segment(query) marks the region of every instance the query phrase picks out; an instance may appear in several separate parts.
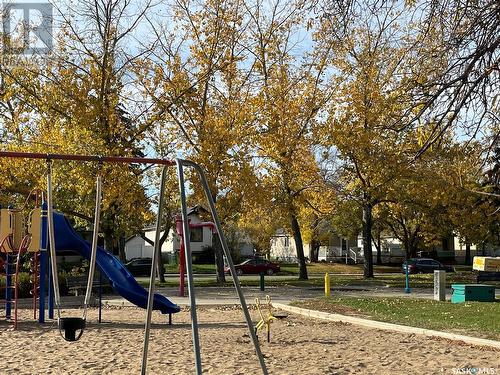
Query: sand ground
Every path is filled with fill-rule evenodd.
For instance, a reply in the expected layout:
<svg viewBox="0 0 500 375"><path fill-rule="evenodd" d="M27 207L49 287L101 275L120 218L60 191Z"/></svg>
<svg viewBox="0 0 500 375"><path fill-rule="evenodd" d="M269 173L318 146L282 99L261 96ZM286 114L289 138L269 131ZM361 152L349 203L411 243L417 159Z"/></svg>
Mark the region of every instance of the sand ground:
<svg viewBox="0 0 500 375"><path fill-rule="evenodd" d="M261 345L270 374L421 374L464 373L459 371L470 368L487 369L491 373L500 374L500 351L490 348L473 346L452 341L358 327L353 325L309 319L292 314L273 323L271 343L266 342L264 332L260 335ZM89 310L89 326L79 342L67 343L60 337L54 324L39 325L32 320L31 312L22 309L18 331L13 331L9 323L0 320L0 339L3 345L3 356L0 368L0 374L139 374L140 370L145 310L133 308L108 308L103 311L103 321L102 325L96 324L97 310ZM227 307L204 307L198 311L203 370L206 374L256 374L260 373L257 359L240 309ZM194 367L189 310L174 315L174 326L166 326L164 316L154 312L149 351L148 374L194 374ZM251 314L256 323L260 318L254 309ZM66 312L63 316L78 316L79 312Z"/></svg>

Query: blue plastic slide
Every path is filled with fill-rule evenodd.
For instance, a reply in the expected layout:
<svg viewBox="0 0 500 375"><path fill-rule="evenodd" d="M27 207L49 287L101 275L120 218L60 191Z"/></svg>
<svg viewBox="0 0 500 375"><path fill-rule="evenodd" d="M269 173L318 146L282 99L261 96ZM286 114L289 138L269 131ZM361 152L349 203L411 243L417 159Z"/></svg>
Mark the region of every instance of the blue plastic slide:
<svg viewBox="0 0 500 375"><path fill-rule="evenodd" d="M148 292L141 286L123 264L113 255L98 246L97 251L96 263L105 276L109 279L112 286L116 292L129 301L139 307L143 308L147 307ZM68 220L62 213L54 213L54 225L55 233L56 251L63 250L71 250L75 251L85 258L90 259L91 255L91 245L77 234ZM162 314L172 313L176 313L180 311L180 307L175 304L161 294L154 294L153 310L160 310Z"/></svg>

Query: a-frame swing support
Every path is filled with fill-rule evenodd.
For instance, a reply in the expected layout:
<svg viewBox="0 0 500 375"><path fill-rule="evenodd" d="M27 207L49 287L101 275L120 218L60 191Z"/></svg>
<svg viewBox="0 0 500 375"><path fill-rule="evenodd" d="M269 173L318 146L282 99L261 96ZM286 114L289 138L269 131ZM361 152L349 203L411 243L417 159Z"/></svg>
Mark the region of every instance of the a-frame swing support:
<svg viewBox="0 0 500 375"><path fill-rule="evenodd" d="M184 167L190 167L198 174L209 205L210 210L220 238L224 254L226 256L233 280L255 350L259 360L260 366L264 375L268 374L266 366L247 306L232 259L226 239L223 233L221 223L215 207L215 203L211 194L209 186L203 169L197 164L191 161L180 159L176 159L179 187L181 202L181 210L183 225L183 232L184 246L190 305L192 332L193 346L195 357L195 366L197 375L202 375L201 351L199 339L195 293L190 244L190 234L187 210L187 200L185 188ZM163 168L160 186L160 200L157 213L155 246L153 256L148 299L147 314L141 372L141 374L145 375L147 370L147 355L153 303L155 283L155 273L159 248L159 236L161 228L161 218L163 207L163 198L165 179L165 168Z"/></svg>
<svg viewBox="0 0 500 375"><path fill-rule="evenodd" d="M147 367L148 347L155 286L155 273L159 250L159 235L161 228L165 183L166 167L176 165L178 176L181 201L181 208L184 231L183 235L185 244L186 266L190 304L193 343L195 358L196 375L202 375L201 351L199 340L194 284L190 243L190 234L187 213L187 200L185 188L184 167L192 168L199 176L220 238L224 254L233 277L233 281L254 346L263 375L268 375L265 363L242 290L240 286L226 239L223 233L221 225L204 171L198 164L188 160L178 159L174 162L170 160L162 159L127 157L81 155L31 153L0 151L0 157L12 158L52 160L67 160L84 161L104 163L131 163L164 165L160 185L160 198L158 206L156 225L156 236L153 257L146 315L144 342L141 367L141 373L146 375Z"/></svg>

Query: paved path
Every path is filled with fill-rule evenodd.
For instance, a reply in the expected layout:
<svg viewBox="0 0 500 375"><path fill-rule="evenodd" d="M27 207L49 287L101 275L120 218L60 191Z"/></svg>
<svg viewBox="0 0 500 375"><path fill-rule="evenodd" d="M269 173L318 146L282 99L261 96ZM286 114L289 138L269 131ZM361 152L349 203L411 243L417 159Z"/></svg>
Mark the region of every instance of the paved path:
<svg viewBox="0 0 500 375"><path fill-rule="evenodd" d="M247 304L253 303L257 297L262 299L268 294L273 301L287 304L294 300L299 300L322 297L325 294L323 288L314 287L270 286L264 292L260 291L258 287L242 287ZM390 297L417 298L433 299L433 290L429 288L416 288L411 290L411 293L405 293L404 288L393 288L368 286L360 287L346 286L332 288L331 295L352 296L367 296ZM230 287L197 287L195 290L197 304L202 305L213 305L240 304L235 289ZM175 303L181 306L189 305L189 301L188 297L177 297L177 288L160 288L156 291L166 296ZM104 303L111 305L130 305L127 301L117 296L115 297L105 298ZM447 289L447 299L451 299L451 289ZM496 289L496 298L500 300L500 290Z"/></svg>

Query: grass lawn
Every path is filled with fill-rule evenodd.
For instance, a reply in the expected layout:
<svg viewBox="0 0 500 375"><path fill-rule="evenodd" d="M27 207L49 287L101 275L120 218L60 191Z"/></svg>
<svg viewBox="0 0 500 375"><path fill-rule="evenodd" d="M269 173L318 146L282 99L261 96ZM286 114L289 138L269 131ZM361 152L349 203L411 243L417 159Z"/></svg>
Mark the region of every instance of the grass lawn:
<svg viewBox="0 0 500 375"><path fill-rule="evenodd" d="M215 265L213 264L193 264L193 269L194 273L199 274L213 274L216 272L215 269ZM179 268L178 264L168 263L167 263L163 266L165 266L165 273L177 273L179 272Z"/></svg>
<svg viewBox="0 0 500 375"><path fill-rule="evenodd" d="M307 266L308 274L313 275L324 275L325 273L342 274L363 274L363 264L349 265L342 263L308 263ZM298 263L280 263L281 269L280 275L298 276L299 272ZM379 265L374 265L374 273L378 274L391 273L397 273L401 272L401 266ZM198 274L215 274L215 264L193 264L194 272ZM178 273L178 265L171 263L165 265L165 273ZM458 270L457 274L465 274L471 270L471 266L457 266L454 267Z"/></svg>
<svg viewBox="0 0 500 375"><path fill-rule="evenodd" d="M478 337L500 340L500 301L494 302L471 302L456 304L449 302L440 302L431 300L403 298L355 297L335 297L328 299L324 298L302 302L294 302L293 305L300 307L316 310L370 318L374 320L456 333Z"/></svg>
<svg viewBox="0 0 500 375"><path fill-rule="evenodd" d="M327 273L346 274L363 274L363 264L350 265L342 263L321 263L307 263L307 270L309 274L323 274ZM299 275L298 263L281 263L281 274ZM374 273L389 273L400 272L401 268L400 266L374 265Z"/></svg>
<svg viewBox="0 0 500 375"><path fill-rule="evenodd" d="M347 286L363 288L369 286L374 287L405 288L405 274L381 274L372 279L364 279L361 274L352 274L338 273L331 275L331 285L333 288ZM315 274L311 273L309 280L298 280L297 275L293 274L280 273L279 275L289 277L270 278L266 277L266 285L275 286L284 286L307 287L322 288L324 284L323 274ZM446 274L446 286L451 288L451 284L458 283L464 284L469 283L476 283L476 276L473 272L467 271ZM433 274L419 274L415 275L411 275L409 280L411 288L434 288ZM215 276L213 278L200 280L195 279L195 286L222 286L216 283ZM242 286L259 286L258 276L255 275L254 279L243 278L239 281ZM171 279L164 283L157 283L158 286L178 286L178 279ZM214 271L210 271L209 265L195 265L207 268L200 268L200 273L214 273ZM227 276L225 286L232 286L231 278ZM488 282L487 284L493 285L500 289L500 282ZM149 285L144 282L139 282L144 286Z"/></svg>
<svg viewBox="0 0 500 375"><path fill-rule="evenodd" d="M348 265L341 263L310 263L306 265L309 274L324 274L328 272L330 273L347 274L363 274L363 264L353 265ZM298 276L299 272L298 263L280 263L281 269L280 275L294 275ZM215 273L215 264L193 264L194 272L200 274L211 274ZM374 265L374 273L391 273L400 271L400 267L380 265ZM165 273L178 273L178 265L171 263L169 264L165 264Z"/></svg>

